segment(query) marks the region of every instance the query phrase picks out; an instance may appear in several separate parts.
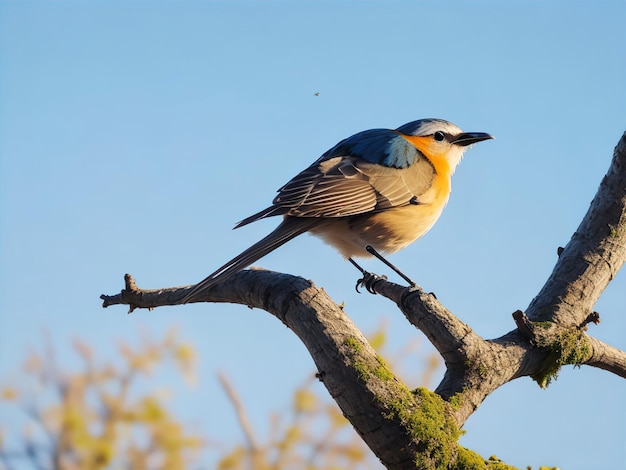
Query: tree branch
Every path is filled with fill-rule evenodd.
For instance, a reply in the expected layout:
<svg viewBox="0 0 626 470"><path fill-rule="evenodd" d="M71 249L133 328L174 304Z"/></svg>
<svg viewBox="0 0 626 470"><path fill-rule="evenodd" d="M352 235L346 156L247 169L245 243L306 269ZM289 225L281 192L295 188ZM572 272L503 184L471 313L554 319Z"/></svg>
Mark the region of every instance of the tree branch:
<svg viewBox="0 0 626 470"><path fill-rule="evenodd" d="M409 322L424 333L439 352L447 363L453 363L466 360L467 356L460 349L464 341L471 342L480 339L469 326L461 321L441 304L433 294L427 293L417 285L410 288L403 287L381 278L372 286L373 290L393 301L405 315Z"/></svg>
<svg viewBox="0 0 626 470"><path fill-rule="evenodd" d="M241 428L248 444L248 449L253 456L253 460L256 460L255 457L259 452L259 447L251 424L242 402L241 401L235 389L224 373L218 373L218 379L227 396L234 408Z"/></svg>
<svg viewBox="0 0 626 470"><path fill-rule="evenodd" d="M597 322L592 317L592 308L602 292L626 260L626 132L615 149L611 165L578 229L565 249L561 251L552 274L526 313L520 311L513 313L518 328L497 339L486 341L439 303L435 298L418 287L403 289L381 278L371 286L373 291L394 301L410 323L422 330L444 359L447 373L435 391L447 400L455 400L455 419L460 426L490 393L503 384L522 376L531 376L542 386L547 386L563 364L586 364L604 368L619 375L623 374L622 352L582 333L588 322ZM543 324L535 329L535 322L546 320L555 326Z"/></svg>
<svg viewBox="0 0 626 470"><path fill-rule="evenodd" d="M447 370L435 392L450 403L445 407L425 390L409 391L396 378L345 313L323 291L302 278L259 270L243 271L208 291L200 301L236 303L265 310L276 316L298 336L308 349L319 371L319 376L348 419L374 452L388 468L421 468L453 462L465 452L455 446L458 429L490 393L508 381L524 376L530 376L545 387L564 364L587 364L626 377L626 353L585 334L588 323L598 321L592 313L593 305L626 260L626 132L615 149L611 165L579 227L559 256L552 273L539 293L530 303L526 311L513 314L517 328L496 339L484 340L420 287L406 288L379 278L370 289L394 301L411 324L423 331L444 358ZM119 304L130 305L130 310L178 304L193 286L154 290L139 290L130 276L125 275L125 290L114 296L102 296L104 307ZM434 413L437 417L437 429L423 429Z"/></svg>
<svg viewBox="0 0 626 470"><path fill-rule="evenodd" d="M586 214L570 241L562 251L551 275L539 293L527 308L526 313L532 321L551 321L566 327L581 325L584 321L608 284L615 276L626 260L626 131L615 148L611 165L600 186Z"/></svg>
<svg viewBox="0 0 626 470"><path fill-rule="evenodd" d="M590 359L585 364L611 372L623 378L626 378L626 352L605 343L593 337L588 337L593 349L593 353Z"/></svg>
<svg viewBox="0 0 626 470"><path fill-rule="evenodd" d="M424 406L434 407L432 395L412 393L398 380L344 311L328 297L324 290L299 277L260 270L250 270L241 272L210 290L202 301L236 303L265 310L277 317L297 335L308 349L319 371L319 377L344 413L367 444L388 468L415 468L415 460L425 459L424 466L429 469L438 459L455 457L456 441L458 432L449 409L439 407L437 411L441 418L435 425L439 433L435 439L426 432L417 432L416 428L423 429L424 419L416 419ZM153 308L159 305L171 305L181 301L192 286L167 289L139 290L129 274L125 275L125 289L116 296L103 296L103 306L128 303L132 308Z"/></svg>

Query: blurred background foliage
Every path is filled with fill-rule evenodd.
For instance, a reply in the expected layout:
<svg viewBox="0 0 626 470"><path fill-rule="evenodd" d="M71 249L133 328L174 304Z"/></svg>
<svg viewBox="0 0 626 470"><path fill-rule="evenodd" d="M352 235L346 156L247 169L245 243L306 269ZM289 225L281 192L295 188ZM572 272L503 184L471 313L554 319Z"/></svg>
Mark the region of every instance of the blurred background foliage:
<svg viewBox="0 0 626 470"><path fill-rule="evenodd" d="M1 390L2 406L18 407L25 417L23 429L0 428L0 468L11 469L33 468L45 470L114 469L150 470L155 469L196 469L217 467L221 470L257 469L374 469L382 467L344 417L332 399L315 391L316 376L313 372L293 393L291 403L268 416L269 432L262 437L251 425L246 409L255 403L242 403L227 373L218 373L218 381L233 407L233 418L238 420L242 438L241 442L220 443L219 436L204 436L190 425L180 422L169 409L175 398L154 377L155 369L173 366L189 386L196 383L196 354L193 346L180 338L174 328L162 338L156 340L143 333L135 346L118 341L115 358L104 360L87 344L77 339L73 340L73 350L79 361L73 369L58 363L51 340L45 340L40 350L28 353L15 380L3 381ZM386 325L384 321L369 337L371 343L401 375L408 359L418 346L417 341L390 351L387 342ZM420 359L427 362L421 377L407 381L428 386L440 363L436 354ZM203 457L208 448L217 448L219 452L217 464L208 464ZM198 415L210 416L210 405L198 411Z"/></svg>

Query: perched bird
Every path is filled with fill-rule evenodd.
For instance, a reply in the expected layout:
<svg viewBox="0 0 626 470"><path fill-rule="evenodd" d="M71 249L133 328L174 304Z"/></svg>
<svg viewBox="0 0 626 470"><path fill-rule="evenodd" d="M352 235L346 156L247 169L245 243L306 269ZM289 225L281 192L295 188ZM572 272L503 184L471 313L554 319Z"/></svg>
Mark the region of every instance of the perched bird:
<svg viewBox="0 0 626 470"><path fill-rule="evenodd" d="M451 177L467 148L472 144L493 138L490 134L479 132L464 132L453 123L439 119L421 119L406 124L396 129L375 129L363 131L341 141L280 189L271 206L239 222L236 228L267 217L280 215L284 218L275 230L230 261L192 288L182 303L196 300L207 290L238 272L300 234L310 232L336 248L346 258L371 256L372 252L392 253L402 249L422 236L435 224L448 200L451 190Z"/></svg>

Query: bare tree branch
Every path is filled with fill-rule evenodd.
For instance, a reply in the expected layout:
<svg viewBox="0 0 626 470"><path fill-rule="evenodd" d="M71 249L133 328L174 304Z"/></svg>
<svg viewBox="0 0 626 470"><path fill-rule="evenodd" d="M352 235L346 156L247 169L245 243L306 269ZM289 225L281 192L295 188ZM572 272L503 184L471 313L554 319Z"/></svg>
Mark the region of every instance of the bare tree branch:
<svg viewBox="0 0 626 470"><path fill-rule="evenodd" d="M593 350L593 354L585 364L611 372L621 377L626 378L626 352L605 343L595 338L589 337Z"/></svg>
<svg viewBox="0 0 626 470"><path fill-rule="evenodd" d="M615 276L626 260L626 131L615 148L611 165L600 186L586 214L570 241L562 251L551 275L539 293L527 308L526 313L531 320L536 321L548 320L566 327L578 326L582 324L608 284Z"/></svg>
<svg viewBox="0 0 626 470"><path fill-rule="evenodd" d="M208 291L200 301L237 303L266 310L277 317L293 331L307 347L319 370L319 376L348 419L374 452L388 468L425 468L444 462L453 462L467 451L455 446L458 429L489 394L502 385L518 377L530 376L542 386L547 386L563 364L590 365L626 377L626 353L585 334L588 323L597 323L598 317L592 309L601 294L626 260L626 132L615 149L611 165L580 225L565 248L561 250L553 271L538 295L533 299L525 312L517 311L513 315L517 328L496 339L484 340L420 287L406 288L379 278L367 289L394 301L410 323L423 331L444 359L447 370L435 393L449 403L443 406L424 390L409 391L393 374L341 308L309 281L293 276L259 270L243 271ZM130 310L178 304L193 286L154 290L139 290L130 276L125 275L125 290L114 296L102 296L104 307L119 304L130 305ZM424 410L437 415L439 429L445 429L444 435L419 427L426 421Z"/></svg>
<svg viewBox="0 0 626 470"><path fill-rule="evenodd" d="M439 352L447 363L453 363L466 360L466 356L460 349L464 342L471 342L480 338L469 326L461 321L441 304L433 294L427 293L420 287L405 288L380 278L372 287L376 292L394 301L405 315L408 321L423 332Z"/></svg>
<svg viewBox="0 0 626 470"><path fill-rule="evenodd" d="M249 419L244 407L237 393L225 374L221 373L218 373L218 379L227 396L234 408L241 428L244 433L249 449L253 455L257 454L260 449L255 436Z"/></svg>
<svg viewBox="0 0 626 470"><path fill-rule="evenodd" d="M260 270L250 270L241 272L210 290L203 301L237 303L265 310L277 317L297 335L308 349L316 364L320 378L353 426L378 457L390 468L415 468L416 455L428 459L440 458L439 453L448 452L451 444L443 439L438 441L409 429L416 424L402 410L418 408L432 397L411 393L393 374L341 307L334 303L325 292L302 278ZM168 306L180 302L190 288L139 290L131 276L125 275L126 289L116 296L102 296L105 305L129 304L132 308L154 308L159 302L159 297ZM456 441L455 427L450 410L439 410L449 439Z"/></svg>

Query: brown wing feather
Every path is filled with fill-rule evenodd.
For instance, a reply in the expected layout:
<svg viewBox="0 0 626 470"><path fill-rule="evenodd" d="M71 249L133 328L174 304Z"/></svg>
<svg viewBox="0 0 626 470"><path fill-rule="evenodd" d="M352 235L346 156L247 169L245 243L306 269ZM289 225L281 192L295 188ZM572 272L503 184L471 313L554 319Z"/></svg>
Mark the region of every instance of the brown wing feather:
<svg viewBox="0 0 626 470"><path fill-rule="evenodd" d="M368 175L368 182L377 194L377 202L375 210L378 211L401 206L416 202L419 203L419 197L431 187L435 172L433 166L425 159L418 160L410 167L406 169L398 169L390 168L367 162L363 163L359 163L359 168L363 173Z"/></svg>
<svg viewBox="0 0 626 470"><path fill-rule="evenodd" d="M409 204L413 198L418 197L431 186L434 175L434 170L431 164L424 159L415 162L413 166L407 169L390 168L351 157L338 157L332 166L328 165L314 173L311 168L301 174L280 190L274 204L279 207L288 208L287 215L306 217L335 217L356 215Z"/></svg>
<svg viewBox="0 0 626 470"><path fill-rule="evenodd" d="M379 164L369 162L357 157L335 157L310 167L299 174L279 190L272 206L245 219L235 226L238 227L263 218L275 215L288 215L298 217L343 217L378 211L409 204L421 195L431 186L434 175L434 167L425 159L419 159L411 167L404 169L389 168Z"/></svg>

